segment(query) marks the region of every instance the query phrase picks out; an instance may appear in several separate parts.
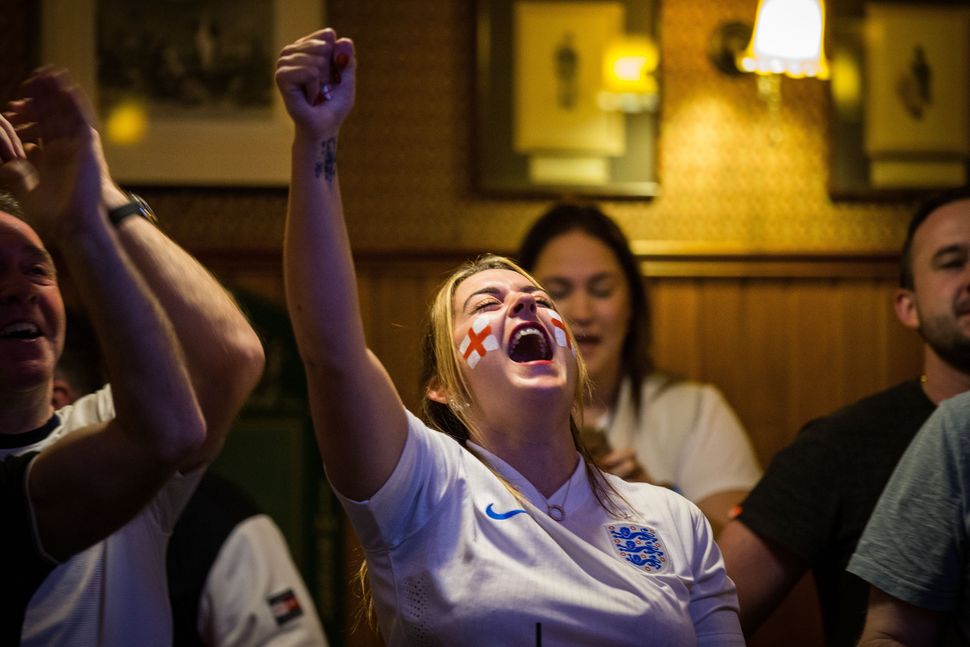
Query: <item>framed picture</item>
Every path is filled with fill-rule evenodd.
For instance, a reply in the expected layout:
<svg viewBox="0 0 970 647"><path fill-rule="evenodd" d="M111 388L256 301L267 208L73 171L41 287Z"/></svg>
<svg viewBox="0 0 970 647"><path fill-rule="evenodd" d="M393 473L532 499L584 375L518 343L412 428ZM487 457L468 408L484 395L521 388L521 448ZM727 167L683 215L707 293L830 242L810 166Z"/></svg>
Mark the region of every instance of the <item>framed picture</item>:
<svg viewBox="0 0 970 647"><path fill-rule="evenodd" d="M565 194L610 197L651 197L658 193L656 166L657 115L655 110L622 111L602 105L605 84L603 60L611 44L632 36L656 43L656 2L652 0L479 0L477 9L476 78L476 186L486 193L506 194L561 195Z"/></svg>
<svg viewBox="0 0 970 647"><path fill-rule="evenodd" d="M906 2L857 3L846 13L833 18L832 112L833 152L831 187L833 197L896 198L970 182L970 89L966 81L970 76L970 10L965 1L926 5Z"/></svg>
<svg viewBox="0 0 970 647"><path fill-rule="evenodd" d="M287 43L323 24L323 0L159 0L134 3L123 0L43 0L41 19L41 62L66 67L90 96L100 118L106 156L116 178L122 183L146 185L222 185L285 186L288 180L289 156L292 129L274 86L273 76L276 54Z"/></svg>

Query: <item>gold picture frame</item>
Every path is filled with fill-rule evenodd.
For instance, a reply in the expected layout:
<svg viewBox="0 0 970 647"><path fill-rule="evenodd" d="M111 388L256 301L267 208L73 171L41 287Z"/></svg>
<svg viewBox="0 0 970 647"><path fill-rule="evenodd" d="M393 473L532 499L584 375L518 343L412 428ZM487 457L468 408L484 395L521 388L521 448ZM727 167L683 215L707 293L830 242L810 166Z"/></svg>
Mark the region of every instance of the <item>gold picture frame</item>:
<svg viewBox="0 0 970 647"><path fill-rule="evenodd" d="M966 81L970 76L970 8L963 2L944 0L930 4L885 1L864 3L860 0L837 5L832 21L832 160L829 192L835 199L909 199L933 191L970 182L970 91Z"/></svg>
<svg viewBox="0 0 970 647"><path fill-rule="evenodd" d="M577 195L604 197L651 198L659 193L656 146L659 122L658 111L620 112L603 110L597 104L604 50L609 39L626 35L643 36L657 43L657 0L478 0L476 26L476 186L483 193L546 196Z"/></svg>
<svg viewBox="0 0 970 647"><path fill-rule="evenodd" d="M292 127L273 85L273 63L278 52L286 44L324 24L324 0L256 0L267 6L259 8L270 17L270 25L252 23L249 27L259 38L231 38L231 31L212 26L189 46L207 50L210 57L216 45L226 48L255 47L251 41L260 41L250 72L236 73L238 83L260 82L261 103L254 109L236 107L219 94L196 89L188 106L158 114L150 94L149 108L135 114L144 125L141 138L123 144L104 136L105 153L116 180L133 185L285 186L288 181ZM129 40L158 49L157 59L177 71L185 68L174 45L164 46L166 37L184 45L186 38L183 33L179 42L178 22L194 16L233 18L238 23L240 14L231 14L231 4L221 0L182 3L162 20L157 19L165 3L127 3L123 19L107 14L101 15L102 23L115 17L118 28L99 43L99 5L105 0L43 0L40 16L41 62L66 67L89 95L101 118L103 134L106 114L102 100L111 91L99 86L98 53L117 52L117 59L134 71L139 71L137 65L123 58L122 41ZM136 42L145 34L151 34L151 43ZM157 68L161 63L142 66L142 72ZM135 38L125 39L128 29ZM218 92L229 92L225 85ZM137 24L140 15L145 24Z"/></svg>

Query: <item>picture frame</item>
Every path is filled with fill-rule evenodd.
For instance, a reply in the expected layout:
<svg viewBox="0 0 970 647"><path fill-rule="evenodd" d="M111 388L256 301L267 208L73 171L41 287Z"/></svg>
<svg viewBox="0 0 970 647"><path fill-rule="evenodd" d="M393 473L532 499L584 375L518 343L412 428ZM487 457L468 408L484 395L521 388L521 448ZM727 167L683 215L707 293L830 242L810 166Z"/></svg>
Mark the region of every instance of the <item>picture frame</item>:
<svg viewBox="0 0 970 647"><path fill-rule="evenodd" d="M970 91L965 80L970 77L970 10L964 1L944 0L929 5L910 2L852 0L834 7L837 12L832 18L831 145L830 195L835 199L913 199L932 191L970 182Z"/></svg>
<svg viewBox="0 0 970 647"><path fill-rule="evenodd" d="M284 187L288 182L292 127L273 83L273 62L283 46L324 23L324 0L245 0L259 17L242 23L239 3L226 0L204 0L187 5L183 2L125 3L121 0L43 0L40 15L41 63L66 67L88 95L98 115L106 157L116 181L136 185L242 186ZM118 115L128 115L132 135L127 142L114 136ZM115 72L114 77L99 73L99 57L113 56L113 65L101 69ZM153 47L151 65L140 65L141 45ZM216 72L205 75L197 72L204 58ZM132 90L130 104L122 103L126 82ZM158 69L170 71L160 82ZM185 34L187 28L195 28L197 33ZM185 20L197 21L187 27Z"/></svg>
<svg viewBox="0 0 970 647"><path fill-rule="evenodd" d="M500 195L554 196L575 195L615 198L651 198L659 193L656 146L659 122L658 111L621 112L604 110L596 104L602 73L602 59L608 38L635 35L657 42L658 0L478 0L476 17L475 154L475 186L482 193Z"/></svg>

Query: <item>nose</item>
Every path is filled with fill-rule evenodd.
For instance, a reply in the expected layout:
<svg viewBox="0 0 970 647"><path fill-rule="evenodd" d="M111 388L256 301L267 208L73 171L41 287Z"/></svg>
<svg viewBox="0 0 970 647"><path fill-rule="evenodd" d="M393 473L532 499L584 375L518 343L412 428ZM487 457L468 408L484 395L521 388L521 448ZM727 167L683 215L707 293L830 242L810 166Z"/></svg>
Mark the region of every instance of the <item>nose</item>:
<svg viewBox="0 0 970 647"><path fill-rule="evenodd" d="M511 313L514 316L518 316L535 315L537 309L537 305L534 296L530 293L524 292L519 294L512 306Z"/></svg>
<svg viewBox="0 0 970 647"><path fill-rule="evenodd" d="M6 271L0 277L0 302L5 303L31 303L37 300L37 292L33 283L19 271Z"/></svg>
<svg viewBox="0 0 970 647"><path fill-rule="evenodd" d="M590 300L587 294L581 290L576 290L566 301L560 300L559 304L567 318L572 323L578 325L582 325L590 322L592 318L592 310L590 306Z"/></svg>

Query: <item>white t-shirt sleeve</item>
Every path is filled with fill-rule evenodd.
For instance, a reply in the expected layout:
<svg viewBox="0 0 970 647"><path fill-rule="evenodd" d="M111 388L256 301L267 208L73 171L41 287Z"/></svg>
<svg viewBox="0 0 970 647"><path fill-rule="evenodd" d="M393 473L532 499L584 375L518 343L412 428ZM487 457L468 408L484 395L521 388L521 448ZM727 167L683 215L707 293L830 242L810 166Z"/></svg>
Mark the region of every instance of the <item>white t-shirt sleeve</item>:
<svg viewBox="0 0 970 647"><path fill-rule="evenodd" d="M239 647L252 645L295 646L326 646L327 642L311 598L292 560L284 538L276 525L265 515L256 515L239 524L225 541L209 573L199 604L198 631L208 644L223 647Z"/></svg>
<svg viewBox="0 0 970 647"><path fill-rule="evenodd" d="M691 521L694 546L691 563L694 580L690 588L689 610L697 637L698 645L744 645L739 618L739 609L735 585L727 575L720 551L713 539L713 533L709 523L699 509L691 505Z"/></svg>
<svg viewBox="0 0 970 647"><path fill-rule="evenodd" d="M355 501L337 494L353 524L364 548L368 550L384 550L395 547L424 526L437 510L447 491L458 477L462 450L459 444L445 434L430 429L412 413L406 411L408 420L408 435L397 465L384 485L367 501Z"/></svg>
<svg viewBox="0 0 970 647"><path fill-rule="evenodd" d="M717 493L733 490L750 490L760 478L761 470L750 442L739 420L719 391L711 385L696 385L695 412L693 423L687 434L677 461L675 483L685 497L696 502Z"/></svg>
<svg viewBox="0 0 970 647"><path fill-rule="evenodd" d="M187 473L176 473L159 491L147 506L159 528L165 534L171 533L178 518L194 491L206 468L204 466ZM65 418L64 423L66 433L85 426L113 419L116 415L110 384L106 385L94 393L80 398L70 407L63 410Z"/></svg>

